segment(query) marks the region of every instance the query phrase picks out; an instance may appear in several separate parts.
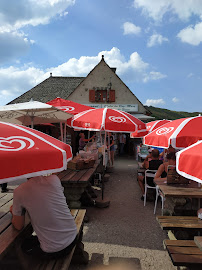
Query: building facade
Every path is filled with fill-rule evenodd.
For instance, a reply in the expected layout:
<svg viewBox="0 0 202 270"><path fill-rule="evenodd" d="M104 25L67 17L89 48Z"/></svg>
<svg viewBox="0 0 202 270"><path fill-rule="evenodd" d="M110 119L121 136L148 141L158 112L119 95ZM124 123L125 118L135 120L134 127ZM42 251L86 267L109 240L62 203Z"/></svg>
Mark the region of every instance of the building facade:
<svg viewBox="0 0 202 270"><path fill-rule="evenodd" d="M33 88L9 103L9 104L22 102L26 102L32 99L38 101L47 102L58 97L70 100L96 108L103 108L105 107L122 110L130 113L142 120L147 120L151 118L150 113L132 92L118 76L116 73L116 68L111 68L105 61L103 55L101 60L86 77L54 77L50 72L50 77L45 80Z"/></svg>

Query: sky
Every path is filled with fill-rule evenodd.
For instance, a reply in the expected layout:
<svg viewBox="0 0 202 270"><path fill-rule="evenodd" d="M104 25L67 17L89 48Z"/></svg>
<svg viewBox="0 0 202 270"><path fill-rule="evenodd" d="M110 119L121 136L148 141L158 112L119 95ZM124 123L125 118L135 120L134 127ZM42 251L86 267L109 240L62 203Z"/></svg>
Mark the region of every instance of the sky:
<svg viewBox="0 0 202 270"><path fill-rule="evenodd" d="M202 112L202 0L72 0L0 0L0 105L4 105L30 89L50 76L50 72L55 76L85 76L100 62L102 54L108 66L117 68L117 74L144 105L159 107L177 111Z"/></svg>

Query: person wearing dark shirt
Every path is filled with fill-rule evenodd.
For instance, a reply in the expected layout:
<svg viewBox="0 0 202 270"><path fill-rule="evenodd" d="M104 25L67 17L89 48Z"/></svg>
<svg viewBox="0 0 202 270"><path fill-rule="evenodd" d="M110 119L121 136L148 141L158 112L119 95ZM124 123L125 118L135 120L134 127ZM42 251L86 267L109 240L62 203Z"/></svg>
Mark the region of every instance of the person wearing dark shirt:
<svg viewBox="0 0 202 270"><path fill-rule="evenodd" d="M151 153L151 160L149 161L144 161L143 166L143 168L151 170L158 170L159 166L163 163L162 160L159 160L159 150L157 149L153 149ZM145 186L144 179L145 181L145 176L143 175L138 175L138 181L141 191L142 191L142 195L141 199L144 200ZM148 185L153 186L155 185L153 181L153 178L148 177L147 180Z"/></svg>
<svg viewBox="0 0 202 270"><path fill-rule="evenodd" d="M168 162L165 162L159 166L158 171L157 171L154 179L165 181L163 180L167 180L167 176L168 166L175 166L176 164L176 156L175 152L171 152L169 153L168 153L166 157L167 161Z"/></svg>

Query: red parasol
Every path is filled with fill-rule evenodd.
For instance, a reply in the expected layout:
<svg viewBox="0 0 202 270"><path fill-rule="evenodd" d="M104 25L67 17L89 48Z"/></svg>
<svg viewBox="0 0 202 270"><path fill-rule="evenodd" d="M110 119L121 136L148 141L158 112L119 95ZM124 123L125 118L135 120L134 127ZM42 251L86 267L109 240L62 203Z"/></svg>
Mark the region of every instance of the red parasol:
<svg viewBox="0 0 202 270"><path fill-rule="evenodd" d="M202 140L202 117L200 116L196 116L198 117L183 118L175 120L172 121L153 131L147 135L143 138L143 143L146 145L159 147L164 148L168 148L170 144L172 147L182 149L189 146L193 144L199 140Z"/></svg>
<svg viewBox="0 0 202 270"><path fill-rule="evenodd" d="M65 100L61 98L57 98L53 100L52 100L46 103L53 106L68 113L75 115L86 110L93 109L92 107L80 104L69 100Z"/></svg>
<svg viewBox="0 0 202 270"><path fill-rule="evenodd" d="M141 132L146 131L146 124L140 120L130 114L125 112L112 109L104 108L100 109L87 110L77 115L70 119L68 119L67 124L72 127L76 129L96 131L104 130L108 132L121 132L126 133L137 132Z"/></svg>
<svg viewBox="0 0 202 270"><path fill-rule="evenodd" d="M136 133L131 133L130 136L131 138L142 137L146 136L149 133L163 125L169 122L171 122L171 120L167 120L163 119L164 120L159 120L153 121L146 123L147 129L147 131L139 133L140 134Z"/></svg>
<svg viewBox="0 0 202 270"><path fill-rule="evenodd" d="M176 153L176 168L178 173L184 177L198 182L202 184L202 165L201 167L202 161L202 141L200 141Z"/></svg>
<svg viewBox="0 0 202 270"><path fill-rule="evenodd" d="M24 178L32 177L41 175L46 174L58 172L66 169L67 162L72 158L72 154L70 145L65 144L58 140L41 132L22 126L4 122L0 122L0 131L1 135L0 140L0 162L1 166L0 175L0 183L2 183Z"/></svg>
<svg viewBox="0 0 202 270"><path fill-rule="evenodd" d="M156 129L167 123L171 122L171 120L162 119L164 120L159 120L153 121L146 123L147 127L147 129L150 133L151 132Z"/></svg>

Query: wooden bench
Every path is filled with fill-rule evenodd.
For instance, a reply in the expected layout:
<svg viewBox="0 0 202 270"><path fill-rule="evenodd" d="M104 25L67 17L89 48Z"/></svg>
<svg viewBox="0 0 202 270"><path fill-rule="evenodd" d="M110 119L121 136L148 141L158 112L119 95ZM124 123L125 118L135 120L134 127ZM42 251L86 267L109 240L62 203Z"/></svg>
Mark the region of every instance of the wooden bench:
<svg viewBox="0 0 202 270"><path fill-rule="evenodd" d="M30 266L32 266L31 270L32 269L37 270L67 270L71 262L73 255L75 255L75 257L74 261L78 260L79 263L87 263L88 261L88 253L83 250L83 245L81 242L82 238L83 222L86 211L87 210L75 209L70 211L74 217L79 237L79 240L77 244L73 249L70 254L61 258L57 259L49 259L39 260L36 258L31 257L31 259L29 255L24 254L19 246L19 242L16 247L19 259L24 270L30 269Z"/></svg>
<svg viewBox="0 0 202 270"><path fill-rule="evenodd" d="M14 248L21 264L24 270L28 269L43 270L49 269L54 270L60 270L67 269L72 259L73 254L79 254L80 262L88 263L88 253L83 250L83 244L81 243L82 237L83 226L83 222L86 210L82 209L75 209L70 211L74 217L77 228L79 239L77 245L70 254L65 257L56 260L37 261L37 259L23 253L21 249L21 244L24 238L30 236L33 231L29 218L26 215L25 223L25 227L20 231L16 230L12 225L11 220L12 216L9 211L10 207L13 203L13 193L0 195L0 257L0 261L2 261L6 255L12 252Z"/></svg>
<svg viewBox="0 0 202 270"><path fill-rule="evenodd" d="M189 229L194 229L200 231L202 231L202 220L200 219L196 216L157 216L156 218L160 225L160 227L164 230L173 230L186 229L191 230Z"/></svg>
<svg viewBox="0 0 202 270"><path fill-rule="evenodd" d="M185 266L190 268L188 269L195 269L197 270L202 269L202 252L197 246L195 242L191 240L164 240L164 243L171 259L174 266Z"/></svg>

